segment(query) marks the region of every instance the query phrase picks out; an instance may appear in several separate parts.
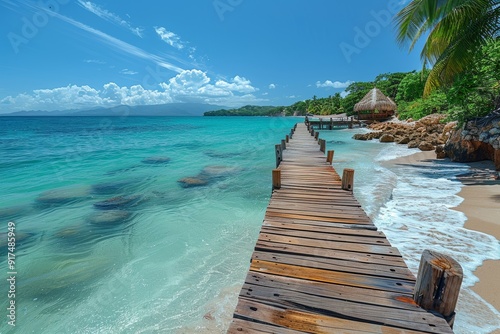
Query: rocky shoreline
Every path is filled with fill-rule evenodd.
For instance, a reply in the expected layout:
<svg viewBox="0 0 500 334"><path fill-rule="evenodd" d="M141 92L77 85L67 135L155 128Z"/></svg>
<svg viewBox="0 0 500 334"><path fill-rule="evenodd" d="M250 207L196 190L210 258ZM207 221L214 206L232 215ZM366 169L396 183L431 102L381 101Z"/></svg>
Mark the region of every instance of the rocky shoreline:
<svg viewBox="0 0 500 334"><path fill-rule="evenodd" d="M395 119L381 123L373 123L368 127L372 132L354 135L353 139L362 140L378 139L382 142L393 142L413 148L418 148L423 151L435 151L437 159L449 158L456 162L472 162L484 160L494 161L496 170L500 172L500 114L493 113L483 118L468 122L459 128L457 122L445 122L446 115L438 114L433 114L416 121L411 120L403 121Z"/></svg>

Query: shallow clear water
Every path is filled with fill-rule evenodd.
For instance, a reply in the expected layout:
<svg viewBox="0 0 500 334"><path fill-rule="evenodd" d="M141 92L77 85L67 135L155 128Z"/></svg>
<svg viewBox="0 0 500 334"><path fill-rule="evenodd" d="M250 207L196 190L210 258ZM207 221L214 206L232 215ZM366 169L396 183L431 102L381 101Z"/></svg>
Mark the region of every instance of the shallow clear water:
<svg viewBox="0 0 500 334"><path fill-rule="evenodd" d="M18 273L16 285L17 329L25 333L181 333L222 332L231 317L270 195L271 171L274 166L274 144L279 143L299 119L285 118L194 117L106 118L4 118L0 119L0 222L5 233L7 221L15 221L18 241L16 268ZM401 147L373 142L358 142L351 139L353 133L364 130L341 130L321 133L335 153L335 166L340 171L345 167L356 168L356 195L367 212L395 246L399 247L411 269L415 271L422 249L429 248L447 252L466 264L465 295L469 302L460 304L455 329L457 333L484 332L485 324L499 328L499 315L468 289L475 281L472 272L485 258L499 258L498 241L489 236L463 229L464 215L449 209L461 201L456 195L461 186L452 176L467 170L467 166L450 164L420 169L407 166L388 167L382 160L389 155L398 156L412 152ZM187 187L178 181L189 177L203 186ZM0 325L0 333L15 332L3 321ZM8 292L7 282L1 280L0 293ZM1 261L0 272L7 274L6 261ZM2 257L6 258L5 245L1 243ZM7 302L2 299L0 307L5 308Z"/></svg>

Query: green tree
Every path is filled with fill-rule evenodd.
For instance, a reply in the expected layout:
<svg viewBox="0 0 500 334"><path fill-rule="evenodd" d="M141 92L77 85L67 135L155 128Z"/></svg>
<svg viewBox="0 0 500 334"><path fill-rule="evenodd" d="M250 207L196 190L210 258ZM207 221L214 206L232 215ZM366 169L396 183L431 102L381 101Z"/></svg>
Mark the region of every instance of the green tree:
<svg viewBox="0 0 500 334"><path fill-rule="evenodd" d="M409 72L397 72L395 73L387 73L381 74L376 77L374 82L375 86L381 90L385 95L394 100L397 94L399 85L408 73Z"/></svg>
<svg viewBox="0 0 500 334"><path fill-rule="evenodd" d="M401 44L410 43L410 50L412 50L419 39L428 34L425 44L421 53L424 69L428 64L433 66L426 81L424 94L428 95L438 87L451 84L457 74L461 73L472 64L475 52L479 47L485 44L488 39L497 37L499 32L500 5L498 0L413 0L398 13L395 19L398 29L397 41Z"/></svg>
<svg viewBox="0 0 500 334"><path fill-rule="evenodd" d="M463 122L471 118L484 116L493 110L500 108L500 40L491 40L488 44L482 47L475 55L473 65L462 73L458 75L453 85L449 90L447 94L449 102L454 105L450 112L452 118Z"/></svg>
<svg viewBox="0 0 500 334"><path fill-rule="evenodd" d="M360 101L374 86L374 82L354 82L347 87L345 91L348 95L344 97L341 104L344 111L349 115L354 115L354 105Z"/></svg>
<svg viewBox="0 0 500 334"><path fill-rule="evenodd" d="M423 96L424 87L428 74L428 69L423 71L419 72L414 71L406 74L406 75L400 83L398 87L397 93L395 99L396 103L409 102L417 99Z"/></svg>

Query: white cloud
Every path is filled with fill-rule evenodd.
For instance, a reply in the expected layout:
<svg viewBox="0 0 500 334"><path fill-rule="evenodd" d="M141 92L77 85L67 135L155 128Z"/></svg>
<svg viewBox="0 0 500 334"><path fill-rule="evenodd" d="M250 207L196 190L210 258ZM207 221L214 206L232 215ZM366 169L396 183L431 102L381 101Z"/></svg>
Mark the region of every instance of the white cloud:
<svg viewBox="0 0 500 334"><path fill-rule="evenodd" d="M178 66L172 64L162 57L150 53L130 44L109 35L101 31L65 16L55 12L51 12L51 15L60 19L78 28L88 32L94 35L112 48L123 53L154 62L159 66L170 70L179 73L184 70ZM170 57L177 61L181 61L174 57Z"/></svg>
<svg viewBox="0 0 500 334"><path fill-rule="evenodd" d="M275 89L276 87L276 85L272 83L267 87L270 89Z"/></svg>
<svg viewBox="0 0 500 334"><path fill-rule="evenodd" d="M182 42L180 37L176 34L172 32L167 30L163 27L155 27L155 31L162 40L171 46L176 48L179 49L183 49L184 47L184 43ZM196 50L193 48L189 51L192 53Z"/></svg>
<svg viewBox="0 0 500 334"><path fill-rule="evenodd" d="M138 74L138 72L131 70L127 69L123 69L119 72L122 74L129 75L133 75Z"/></svg>
<svg viewBox="0 0 500 334"><path fill-rule="evenodd" d="M87 1L78 0L79 5L90 12L105 20L117 25L122 26L126 28L139 37L143 37L143 29L136 27L132 27L130 23L119 16L118 15L107 10L94 3Z"/></svg>
<svg viewBox="0 0 500 334"><path fill-rule="evenodd" d="M295 99L299 97L295 95L289 95L291 96L287 96L287 98L291 99Z"/></svg>
<svg viewBox="0 0 500 334"><path fill-rule="evenodd" d="M345 88L349 86L352 82L352 81L341 82L337 81L333 82L329 80L326 80L326 81L322 83L319 81L316 82L316 87L320 88L321 87L343 88Z"/></svg>
<svg viewBox="0 0 500 334"><path fill-rule="evenodd" d="M233 107L266 101L262 98L258 98L251 93L258 90L250 84L252 83L243 77L237 76L228 81L218 80L213 85L210 77L201 70L195 69L191 70L185 70L165 82L158 85L158 89L145 89L141 84L128 87L119 85L113 82L109 82L98 89L86 85L82 86L72 85L50 89L41 89L15 96L8 96L0 100L0 113L25 110L57 110L90 108L99 106L108 107L119 105L142 105L161 104L175 102L194 102L218 104Z"/></svg>
<svg viewBox="0 0 500 334"><path fill-rule="evenodd" d="M107 64L103 61L102 61L94 59L84 59L86 60L82 60L86 63L104 64Z"/></svg>

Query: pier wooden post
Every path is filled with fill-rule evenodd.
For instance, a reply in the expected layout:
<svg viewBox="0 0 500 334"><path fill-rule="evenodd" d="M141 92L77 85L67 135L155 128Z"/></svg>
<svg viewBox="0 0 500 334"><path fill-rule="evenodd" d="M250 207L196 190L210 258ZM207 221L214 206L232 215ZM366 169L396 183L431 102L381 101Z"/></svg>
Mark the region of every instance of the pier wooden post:
<svg viewBox="0 0 500 334"><path fill-rule="evenodd" d="M280 164L282 160L282 148L281 144L277 144L278 145L275 145L276 162L276 166L277 168Z"/></svg>
<svg viewBox="0 0 500 334"><path fill-rule="evenodd" d="M321 117L319 123L319 128L320 130L323 129L323 122Z"/></svg>
<svg viewBox="0 0 500 334"><path fill-rule="evenodd" d="M344 190L353 191L354 171L353 169L347 169L347 168L343 170L342 185L342 189Z"/></svg>
<svg viewBox="0 0 500 334"><path fill-rule="evenodd" d="M286 149L286 144L285 139L282 139L281 141L281 145L282 151Z"/></svg>
<svg viewBox="0 0 500 334"><path fill-rule="evenodd" d="M452 328L455 316L455 307L458 300L459 292L463 277L463 272L459 263L449 256L428 250L423 250L417 278L415 286L414 297L415 302L425 310L437 312L442 315Z"/></svg>
<svg viewBox="0 0 500 334"><path fill-rule="evenodd" d="M327 153L327 162L331 164L333 163L334 151L335 150L329 150Z"/></svg>
<svg viewBox="0 0 500 334"><path fill-rule="evenodd" d="M330 128L328 129L333 130L333 118L330 118Z"/></svg>
<svg viewBox="0 0 500 334"><path fill-rule="evenodd" d="M281 170L279 169L274 169L272 172L272 182L273 190L282 188L281 187Z"/></svg>
<svg viewBox="0 0 500 334"><path fill-rule="evenodd" d="M315 140L318 140L319 136L319 132L315 132L314 136Z"/></svg>
<svg viewBox="0 0 500 334"><path fill-rule="evenodd" d="M323 139L319 139L320 147L320 151L324 153L326 149L326 141Z"/></svg>
<svg viewBox="0 0 500 334"><path fill-rule="evenodd" d="M286 143L289 143L289 140L290 136L288 135L286 135L285 139Z"/></svg>
<svg viewBox="0 0 500 334"><path fill-rule="evenodd" d="M311 131L310 129L311 137L312 135L313 137L315 132L313 127L311 125Z"/></svg>

